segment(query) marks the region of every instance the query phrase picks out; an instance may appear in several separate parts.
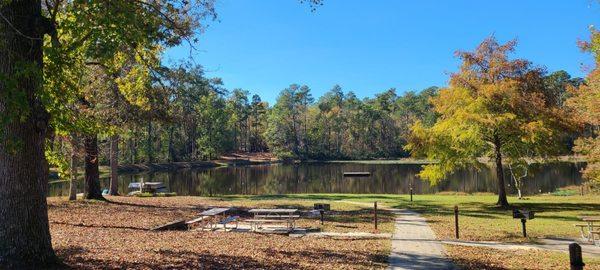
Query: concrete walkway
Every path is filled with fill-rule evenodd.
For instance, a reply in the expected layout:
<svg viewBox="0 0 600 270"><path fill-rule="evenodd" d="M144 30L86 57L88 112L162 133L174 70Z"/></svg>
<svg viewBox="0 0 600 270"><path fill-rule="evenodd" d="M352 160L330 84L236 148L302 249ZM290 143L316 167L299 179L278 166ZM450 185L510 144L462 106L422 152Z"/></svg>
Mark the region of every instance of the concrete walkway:
<svg viewBox="0 0 600 270"><path fill-rule="evenodd" d="M399 270L402 269L429 269L433 270L444 269L455 269L450 260L446 258L443 246L440 242L436 241L436 237L424 218L412 211L407 210L385 209L390 211L396 215L395 222L395 231L392 240L392 250L389 259L390 262L389 269Z"/></svg>
<svg viewBox="0 0 600 270"><path fill-rule="evenodd" d="M392 249L389 258L390 263L388 269L399 270L407 269L423 270L428 269L435 270L456 269L451 261L445 256L445 252L442 243L437 240L435 235L427 223L425 218L421 217L418 213L409 210L401 209L395 209L382 206L378 209L389 211L395 215L395 230L392 239ZM342 202L360 205L372 208L372 204L342 200Z"/></svg>
<svg viewBox="0 0 600 270"><path fill-rule="evenodd" d="M502 250L526 249L525 250L533 249L551 251L564 252L568 253L568 246L570 243L577 242L581 245L584 256L595 257L600 257L600 246L596 246L589 243L582 243L575 239L553 239L549 238L543 239L539 239L540 243L536 244L532 243L508 243L485 241L443 240L438 240L424 218L422 218L419 214L409 210L401 210L384 207L379 208L396 214L395 223L395 231L392 240L392 251L389 258L390 264L389 269L455 269L450 260L446 258L443 244L450 245L458 245L491 248ZM343 200L342 202L360 205L367 207L372 207L371 204Z"/></svg>

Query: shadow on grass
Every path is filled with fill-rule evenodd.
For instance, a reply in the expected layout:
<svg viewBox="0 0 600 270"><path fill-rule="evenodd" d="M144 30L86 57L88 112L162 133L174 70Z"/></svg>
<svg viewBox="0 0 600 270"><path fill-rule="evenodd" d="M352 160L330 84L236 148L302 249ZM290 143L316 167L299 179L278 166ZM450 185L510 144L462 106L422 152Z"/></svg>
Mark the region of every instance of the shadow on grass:
<svg viewBox="0 0 600 270"><path fill-rule="evenodd" d="M187 207L181 207L163 206L144 204L132 203L126 202L122 202L107 200L106 203L116 205L137 207L148 208L160 209L169 210L190 209Z"/></svg>
<svg viewBox="0 0 600 270"><path fill-rule="evenodd" d="M503 270L508 269L503 267L491 265L487 262L478 260L462 258L452 258L453 262L461 268L459 269L466 269L464 270L474 269L499 270Z"/></svg>
<svg viewBox="0 0 600 270"><path fill-rule="evenodd" d="M150 230L146 228L145 228L129 226L125 226L105 225L88 224L78 223L74 223L62 222L50 221L50 224L54 224L70 226L78 227L95 228L119 229L137 230L148 231Z"/></svg>
<svg viewBox="0 0 600 270"><path fill-rule="evenodd" d="M330 250L320 249L315 249L313 250L289 251L274 251L278 254L290 257L322 258L326 258L329 262L333 261L343 263L350 263L353 265L360 265L364 266L373 267L373 264L383 264L387 263L388 259L388 254L374 254L363 252L339 252ZM271 250L265 250L265 252L274 252Z"/></svg>
<svg viewBox="0 0 600 270"><path fill-rule="evenodd" d="M157 261L156 256L149 256L148 260L135 260L127 261L119 260L119 258L111 259L94 258L94 254L83 248L79 247L57 248L55 253L64 261L64 266L51 268L49 269L303 269L299 264L274 261L261 262L249 256L233 256L221 254L215 255L203 252L161 250L152 252L161 257ZM127 254L122 255L127 256Z"/></svg>
<svg viewBox="0 0 600 270"><path fill-rule="evenodd" d="M592 215L600 210L600 204L586 203L543 202L520 202L512 203L510 209L505 209L489 203L479 202L462 202L458 201L459 211L459 215L479 218L494 219L503 218L507 216L512 217L512 209L527 209L539 213L538 218L550 219L568 221L580 221L579 217L572 214L559 215L562 212L588 212ZM407 208L423 214L437 215L442 216L450 216L454 215L454 206L450 203L438 202L431 200L420 200L412 202L400 202L391 207L398 209ZM545 215L541 213L557 213L553 215Z"/></svg>
<svg viewBox="0 0 600 270"><path fill-rule="evenodd" d="M355 210L353 211L335 211L325 215L323 219L327 222L354 223L370 223L374 219L373 210ZM385 211L378 211L378 220L381 222L389 222L393 221L394 217L392 213ZM321 217L316 217L313 219L318 219Z"/></svg>

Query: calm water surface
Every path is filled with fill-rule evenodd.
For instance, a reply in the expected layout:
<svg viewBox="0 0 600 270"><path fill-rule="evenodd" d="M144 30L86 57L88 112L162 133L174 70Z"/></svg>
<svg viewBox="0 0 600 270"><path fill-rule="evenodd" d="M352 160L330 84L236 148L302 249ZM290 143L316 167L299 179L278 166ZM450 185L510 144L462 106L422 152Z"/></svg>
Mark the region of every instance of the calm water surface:
<svg viewBox="0 0 600 270"><path fill-rule="evenodd" d="M351 163L304 163L302 164L284 164L224 167L205 169L185 169L169 172L123 174L119 176L119 191L123 194L127 193L129 183L142 180L146 182L153 181L164 182L170 191L175 192L179 195L199 195L203 196L237 194L261 195L266 194L314 193L356 193L407 194L411 185L416 193L424 194L447 191L472 193L477 192L493 192L497 189L495 172L487 168L479 170L469 169L459 171L433 186L417 177L421 165L411 164L373 164ZM559 163L535 164L530 166L528 176L524 182L524 195L551 192L561 187L581 183L581 163L557 162ZM68 182L50 183L49 196L66 196L68 192ZM342 177L344 171L371 171L371 177L353 178ZM509 192L514 193L514 189L509 181L509 173L505 172ZM108 179L101 179L102 188L108 187ZM78 192L82 192L82 187L78 187Z"/></svg>

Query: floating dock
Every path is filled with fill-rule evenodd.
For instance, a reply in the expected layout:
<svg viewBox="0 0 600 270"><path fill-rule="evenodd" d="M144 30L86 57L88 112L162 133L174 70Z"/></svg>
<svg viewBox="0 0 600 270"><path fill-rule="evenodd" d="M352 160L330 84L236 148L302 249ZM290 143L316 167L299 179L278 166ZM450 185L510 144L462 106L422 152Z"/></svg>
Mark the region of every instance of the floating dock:
<svg viewBox="0 0 600 270"><path fill-rule="evenodd" d="M343 176L346 177L366 177L371 176L371 173L369 172L343 172Z"/></svg>

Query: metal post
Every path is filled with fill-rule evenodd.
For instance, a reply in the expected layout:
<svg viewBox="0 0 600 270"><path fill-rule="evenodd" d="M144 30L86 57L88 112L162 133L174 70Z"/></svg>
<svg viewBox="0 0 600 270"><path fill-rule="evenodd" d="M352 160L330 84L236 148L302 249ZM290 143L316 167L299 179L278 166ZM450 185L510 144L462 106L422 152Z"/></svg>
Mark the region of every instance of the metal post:
<svg viewBox="0 0 600 270"><path fill-rule="evenodd" d="M320 210L321 220L321 225L325 224L324 223L324 210Z"/></svg>
<svg viewBox="0 0 600 270"><path fill-rule="evenodd" d="M411 185L410 190L410 200L412 203L413 199L413 189Z"/></svg>
<svg viewBox="0 0 600 270"><path fill-rule="evenodd" d="M459 227L458 214L459 212L458 207L456 204L454 207L455 226L455 235L456 239L459 239Z"/></svg>
<svg viewBox="0 0 600 270"><path fill-rule="evenodd" d="M377 201L375 201L374 204L374 222L375 230L379 229L378 228L378 224L377 211Z"/></svg>
<svg viewBox="0 0 600 270"><path fill-rule="evenodd" d="M582 258L582 252L581 247L578 243L573 243L569 245L570 268L572 270L582 270L585 265Z"/></svg>
<svg viewBox="0 0 600 270"><path fill-rule="evenodd" d="M528 220L524 219L521 219L522 224L523 236L524 237L526 238L527 236L526 225L526 221Z"/></svg>

